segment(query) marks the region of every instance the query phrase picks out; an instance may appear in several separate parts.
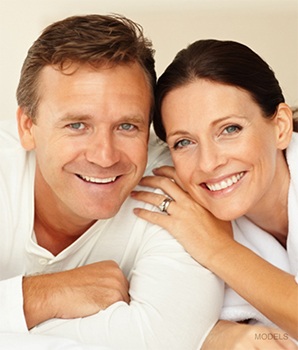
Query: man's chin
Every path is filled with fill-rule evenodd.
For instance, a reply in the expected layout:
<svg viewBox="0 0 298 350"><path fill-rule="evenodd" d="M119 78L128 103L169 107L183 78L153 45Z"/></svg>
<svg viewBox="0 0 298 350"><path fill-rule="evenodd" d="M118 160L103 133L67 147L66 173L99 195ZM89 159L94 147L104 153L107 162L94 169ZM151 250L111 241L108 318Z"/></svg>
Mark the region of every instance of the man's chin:
<svg viewBox="0 0 298 350"><path fill-rule="evenodd" d="M115 216L119 211L123 203L116 203L118 204L113 204L113 206L103 208L100 211L96 210L97 211L90 216L94 219L92 220L106 220L111 218Z"/></svg>

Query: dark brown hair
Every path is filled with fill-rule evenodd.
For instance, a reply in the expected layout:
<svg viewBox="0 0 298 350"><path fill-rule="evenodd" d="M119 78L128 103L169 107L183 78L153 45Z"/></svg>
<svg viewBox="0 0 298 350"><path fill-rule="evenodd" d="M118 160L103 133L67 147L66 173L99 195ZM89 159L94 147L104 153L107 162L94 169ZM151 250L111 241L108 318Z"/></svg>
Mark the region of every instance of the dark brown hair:
<svg viewBox="0 0 298 350"><path fill-rule="evenodd" d="M98 66L103 63L107 63L111 65L120 64L125 64L136 62L143 68L153 93L155 87L156 81L154 54L151 41L144 37L142 27L138 24L127 18L119 15L99 15L95 14L91 15L70 17L52 24L45 29L40 36L33 44L29 50L21 71L20 81L17 90L17 97L18 105L24 109L25 113L34 120L35 118L39 100L39 92L38 87L40 71L47 65L52 65L57 67L61 70L72 63L78 63L82 64L87 63L94 66Z"/></svg>
<svg viewBox="0 0 298 350"><path fill-rule="evenodd" d="M198 79L204 79L241 88L248 92L259 106L263 112L264 116L269 118L274 114L279 103L284 102L284 97L278 82L272 70L266 62L258 55L248 47L240 43L232 41L223 41L210 39L196 41L178 53L172 62L158 80L156 92L156 111L154 117L154 126L156 134L164 141L166 140L166 133L162 122L161 109L162 101L166 94L178 87L189 83Z"/></svg>

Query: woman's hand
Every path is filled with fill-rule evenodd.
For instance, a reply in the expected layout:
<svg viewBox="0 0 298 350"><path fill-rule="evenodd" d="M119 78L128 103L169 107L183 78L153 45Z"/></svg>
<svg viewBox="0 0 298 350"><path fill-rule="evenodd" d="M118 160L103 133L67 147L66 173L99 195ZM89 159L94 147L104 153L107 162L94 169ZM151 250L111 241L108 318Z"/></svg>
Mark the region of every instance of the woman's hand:
<svg viewBox="0 0 298 350"><path fill-rule="evenodd" d="M167 209L168 216L164 213L149 211L144 209L136 208L134 211L137 216L162 227L171 233L198 262L207 267L211 257L215 254L217 249L222 249L233 240L231 223L220 220L214 217L211 213L196 202L179 186L179 180L173 167L165 166L153 171L157 176L151 176L145 177L140 181L140 185L160 189L167 195L173 199ZM161 194L144 191L135 191L130 195L135 199L149 203L157 207L165 200L165 195Z"/></svg>
<svg viewBox="0 0 298 350"><path fill-rule="evenodd" d="M213 349L229 350L297 350L297 345L292 341L287 333L276 328L267 327L259 325L253 325L241 324L233 322L220 320L211 331L207 337L201 349L204 350L215 350Z"/></svg>
<svg viewBox="0 0 298 350"><path fill-rule="evenodd" d="M164 228L172 234L184 247L194 259L220 277L233 289L275 324L289 333L293 338L298 339L297 327L298 323L297 314L297 285L292 275L281 270L276 267L233 239L231 223L222 221L216 218L207 210L201 206L179 187L179 181L172 167L163 167L154 172L157 176L144 177L139 184L160 189L173 199L167 210L168 216L164 213L150 211L143 209L135 209L135 213L140 217ZM142 191L132 193L133 198L152 204L158 207L164 199L166 195Z"/></svg>

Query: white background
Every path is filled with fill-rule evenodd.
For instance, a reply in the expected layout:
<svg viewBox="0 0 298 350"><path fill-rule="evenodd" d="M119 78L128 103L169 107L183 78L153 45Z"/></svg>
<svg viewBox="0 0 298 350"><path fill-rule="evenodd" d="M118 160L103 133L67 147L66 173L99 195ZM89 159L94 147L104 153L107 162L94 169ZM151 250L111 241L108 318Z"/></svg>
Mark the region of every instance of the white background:
<svg viewBox="0 0 298 350"><path fill-rule="evenodd" d="M15 93L22 63L29 47L41 32L43 28L52 22L72 15L94 13L106 14L111 13L119 13L125 15L142 25L145 33L153 42L156 53L156 66L158 75L162 73L167 64L172 60L176 52L195 40L209 38L236 40L249 46L263 57L271 66L275 72L284 92L287 102L292 106L298 105L298 0L0 0L0 98L1 106L0 119L15 117L16 104Z"/></svg>

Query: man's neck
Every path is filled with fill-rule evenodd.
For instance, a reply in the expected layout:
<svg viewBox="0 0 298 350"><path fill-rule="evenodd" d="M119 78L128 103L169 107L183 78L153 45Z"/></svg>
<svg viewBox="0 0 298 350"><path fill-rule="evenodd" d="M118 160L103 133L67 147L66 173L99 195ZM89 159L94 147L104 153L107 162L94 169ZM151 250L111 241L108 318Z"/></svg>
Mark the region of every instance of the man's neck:
<svg viewBox="0 0 298 350"><path fill-rule="evenodd" d="M46 216L40 215L39 210L35 210L34 228L35 234L38 245L46 249L56 256L57 255L73 243L92 226L94 222L91 222L87 225L82 226L78 226L69 221L65 218L60 218L57 215L55 220L51 220Z"/></svg>

